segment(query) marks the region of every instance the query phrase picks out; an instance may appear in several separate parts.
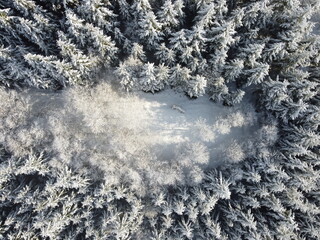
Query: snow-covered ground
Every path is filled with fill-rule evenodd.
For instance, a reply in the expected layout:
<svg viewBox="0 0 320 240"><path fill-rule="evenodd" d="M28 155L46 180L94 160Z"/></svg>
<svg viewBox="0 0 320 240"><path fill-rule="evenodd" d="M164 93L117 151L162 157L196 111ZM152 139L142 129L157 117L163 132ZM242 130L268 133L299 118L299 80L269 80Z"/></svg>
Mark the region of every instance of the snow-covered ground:
<svg viewBox="0 0 320 240"><path fill-rule="evenodd" d="M23 156L30 148L46 150L54 155L51 163L57 165L62 161L67 162L74 168L81 170L93 167L96 178L105 176L110 181L118 181L122 178L135 183L137 188L147 185L156 186L166 184L199 182L203 175L203 170L228 162L237 162L252 154L257 146L255 142L263 142L268 134L275 135L268 138L263 147L269 145L268 141L276 136L276 129L264 126L259 126L257 115L248 100L235 107L226 107L211 101L207 95L195 99L191 99L181 93L168 89L155 94L141 92L125 93L110 83L104 82L92 88L76 87L57 93L42 92L37 90L20 93L7 94L2 90L1 97L7 105L0 115L3 137L1 141L17 155Z"/></svg>
<svg viewBox="0 0 320 240"><path fill-rule="evenodd" d="M139 100L144 109L143 112L132 112L133 116L138 120L133 123L135 128L143 127L150 136L148 136L148 145L156 154L158 159L162 161L172 160L175 156L178 149L180 152L184 145L199 144L209 151L208 165L215 166L220 163L222 159L227 160L227 158L222 158L228 148L234 146L239 146L238 151L233 153L229 160L236 161L240 160L244 157L241 145L249 138L250 140L256 129L256 116L251 105L247 103L236 107L227 107L211 102L208 95L203 96L196 99L190 99L184 94L169 89L155 94L145 93L138 93ZM128 98L127 105L128 109L134 109L135 103ZM139 121L139 116L144 116L144 121Z"/></svg>

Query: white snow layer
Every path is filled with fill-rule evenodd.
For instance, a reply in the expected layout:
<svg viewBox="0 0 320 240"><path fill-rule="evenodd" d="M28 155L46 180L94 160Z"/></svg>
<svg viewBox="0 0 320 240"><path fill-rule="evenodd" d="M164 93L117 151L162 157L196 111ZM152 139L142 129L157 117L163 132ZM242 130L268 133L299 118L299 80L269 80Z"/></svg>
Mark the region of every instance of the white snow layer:
<svg viewBox="0 0 320 240"><path fill-rule="evenodd" d="M207 95L192 100L182 93L178 93L169 89L155 94L145 93L138 93L139 98L139 102L144 108L144 112L136 112L133 110L132 114L136 120L132 122L132 126L143 129L151 135L147 140L149 148L153 149L159 159L164 160L172 160L175 156L175 152L179 146L186 144L200 144L210 152L207 164L215 166L221 162L222 157L230 145L241 144L245 139L249 139L256 129L256 117L252 105L242 105L235 107L227 107L212 102ZM230 159L224 158L224 160L242 160L242 151L234 152L234 159ZM136 103L132 102L128 97L127 109L134 109ZM140 121L139 116L143 116L143 121Z"/></svg>

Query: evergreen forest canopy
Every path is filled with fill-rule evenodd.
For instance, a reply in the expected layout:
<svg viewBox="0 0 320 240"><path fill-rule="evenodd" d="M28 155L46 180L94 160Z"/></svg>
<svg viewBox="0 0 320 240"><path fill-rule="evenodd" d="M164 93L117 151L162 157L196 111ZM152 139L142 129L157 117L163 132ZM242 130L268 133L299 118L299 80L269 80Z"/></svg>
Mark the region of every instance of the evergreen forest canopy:
<svg viewBox="0 0 320 240"><path fill-rule="evenodd" d="M18 157L5 146L4 133L12 130L12 123L23 118L19 112L11 113L9 107L1 107L1 116L11 115L10 121L1 119L0 198L0 238L9 239L281 239L318 239L320 232L320 111L319 107L320 97L320 39L313 31L314 24L310 18L320 9L320 2L316 0L299 1L295 0L133 0L0 0L0 81L2 88L1 96L13 94L12 106L19 103L18 109L29 112L19 100L19 90L29 88L44 89L52 93L75 84L92 88L106 70L113 71L125 92L137 89L153 93L171 87L184 92L192 99L208 93L213 101L218 101L230 106L240 103L245 93L257 96L257 110L266 115L265 122L272 116L278 121L279 137L271 155L257 154L238 163L228 164L207 171L203 180L197 184L166 187L143 196L137 194L128 182L113 184L103 179L92 179L89 173L78 172L66 165L58 166L50 164L50 153L39 147L22 156Z"/></svg>

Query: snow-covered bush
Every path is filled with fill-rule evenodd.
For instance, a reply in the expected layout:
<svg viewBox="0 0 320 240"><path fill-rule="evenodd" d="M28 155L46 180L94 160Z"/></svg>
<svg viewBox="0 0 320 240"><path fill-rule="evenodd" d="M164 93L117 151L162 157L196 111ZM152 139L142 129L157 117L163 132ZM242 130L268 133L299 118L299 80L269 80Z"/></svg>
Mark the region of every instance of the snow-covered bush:
<svg viewBox="0 0 320 240"><path fill-rule="evenodd" d="M224 155L225 161L230 162L234 162L232 163L243 161L245 157L245 153L244 153L243 149L239 143L235 141L232 141L226 148Z"/></svg>

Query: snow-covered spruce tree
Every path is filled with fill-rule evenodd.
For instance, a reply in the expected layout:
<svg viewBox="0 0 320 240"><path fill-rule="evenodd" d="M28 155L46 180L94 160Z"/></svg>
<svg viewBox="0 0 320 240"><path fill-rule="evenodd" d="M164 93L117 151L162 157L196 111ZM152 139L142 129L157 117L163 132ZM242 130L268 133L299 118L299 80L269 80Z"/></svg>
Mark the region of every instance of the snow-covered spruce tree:
<svg viewBox="0 0 320 240"><path fill-rule="evenodd" d="M47 14L45 9L41 6L37 5L34 1L18 0L14 0L6 6L10 11L13 17L14 28L18 36L23 39L20 40L29 42L35 45L42 53L49 54L52 50L53 44L51 40L55 35L54 30L58 27L56 21L52 15ZM18 14L14 12L15 9L18 13Z"/></svg>
<svg viewBox="0 0 320 240"><path fill-rule="evenodd" d="M116 15L113 10L112 7L111 1L101 0L84 0L86 1L82 1L81 6L80 4L76 10L76 11L81 17L82 18L86 20L86 23L88 23L92 24L97 27L101 28L106 33L112 33L114 32L114 28L118 26L119 24L116 18Z"/></svg>
<svg viewBox="0 0 320 240"><path fill-rule="evenodd" d="M1 47L0 52L0 60L1 64L0 69L0 80L2 85L9 87L16 87L22 84L28 84L39 87L50 85L47 83L42 84L42 80L29 69L25 62L20 61L16 58L17 56L22 57L20 53L19 49L9 46L7 47Z"/></svg>
<svg viewBox="0 0 320 240"><path fill-rule="evenodd" d="M100 27L96 27L92 24L83 22L85 21L79 18L71 11L66 11L66 15L67 19L66 23L68 26L68 32L75 40L78 44L88 52L88 56L92 54L99 57L99 61L106 65L110 64L111 62L115 60L115 55L117 51L115 44L111 39L111 37L104 35L104 34Z"/></svg>
<svg viewBox="0 0 320 240"><path fill-rule="evenodd" d="M33 71L30 71L30 76L38 76L38 82L34 82L29 85L34 85L38 87L49 88L50 86L50 82L53 80L58 83L65 87L66 87L69 82L81 82L80 76L80 72L75 69L71 64L64 61L59 61L57 57L51 56L46 57L42 55L38 54L33 54L29 53L24 56L25 60L32 69L33 67ZM30 78L33 79L35 78Z"/></svg>
<svg viewBox="0 0 320 240"><path fill-rule="evenodd" d="M150 63L146 63L143 67L140 76L139 80L140 88L144 91L153 93L162 90L164 87L164 82L161 81L162 79L157 78L156 71L154 64Z"/></svg>
<svg viewBox="0 0 320 240"><path fill-rule="evenodd" d="M123 89L124 87L125 91L128 91L134 88L136 83L135 76L134 78L133 71L130 66L128 66L126 62L122 62L116 70L115 72L116 76L120 79L120 83Z"/></svg>
<svg viewBox="0 0 320 240"><path fill-rule="evenodd" d="M189 81L190 81L192 77L191 74L191 69L190 71L187 67L183 67L179 64L178 64L172 68L171 69L171 74L169 78L169 82L171 86L176 86L180 88L185 91L187 90L187 85Z"/></svg>
<svg viewBox="0 0 320 240"><path fill-rule="evenodd" d="M165 35L167 35L171 33L176 29L177 29L183 18L182 18L184 13L182 9L183 9L184 5L183 1L179 0L173 2L172 0L166 0L160 8L157 13L158 18L160 23L161 23L162 30Z"/></svg>
<svg viewBox="0 0 320 240"><path fill-rule="evenodd" d="M151 17L155 17L154 12L153 14L152 8L149 2L149 0L138 0L130 3L129 10L130 8L130 16L128 20L127 18L126 24L123 26L125 35L130 39L134 39L136 41L140 41L138 40L142 38L139 38L139 34L143 34L140 23L143 18L149 13L150 18Z"/></svg>
<svg viewBox="0 0 320 240"><path fill-rule="evenodd" d="M152 11L149 11L139 19L139 23L138 36L141 42L150 50L154 50L160 42L162 40L162 36L163 34L161 30L161 25L158 21L155 15Z"/></svg>
<svg viewBox="0 0 320 240"><path fill-rule="evenodd" d="M163 85L161 86L165 85L163 86L170 84L168 83L169 75L170 68L163 64L160 64L156 69L156 79Z"/></svg>
<svg viewBox="0 0 320 240"><path fill-rule="evenodd" d="M188 82L188 87L187 85L188 92L187 92L190 97L197 97L201 96L205 93L205 89L207 85L207 80L202 76L196 75L193 79Z"/></svg>
<svg viewBox="0 0 320 240"><path fill-rule="evenodd" d="M127 91L129 91L133 89L141 89L139 88L143 85L139 85L139 80L141 76L141 72L143 71L143 67L145 66L144 61L146 61L146 55L142 45L135 42L131 45L129 52L129 56L125 61L121 62L120 63L120 64L116 69L114 73L119 77L122 88L126 90ZM159 81L158 79L154 79L155 81ZM147 79L145 79L141 81L145 81Z"/></svg>
<svg viewBox="0 0 320 240"><path fill-rule="evenodd" d="M173 66L176 60L175 59L175 53L173 49L168 48L165 44L166 43L161 43L157 48L155 55L156 59L161 63L159 64L165 64L168 66Z"/></svg>
<svg viewBox="0 0 320 240"><path fill-rule="evenodd" d="M78 49L76 45L72 43L71 39L67 37L64 33L60 32L59 33L59 39L57 42L58 47L61 49L60 54L63 56L65 60L71 64L73 68L77 70L80 74L79 79L81 80L76 82L71 82L71 84L79 84L88 83L88 82L97 71L99 65L99 61L100 59L96 56L94 55L88 56L79 49Z"/></svg>

